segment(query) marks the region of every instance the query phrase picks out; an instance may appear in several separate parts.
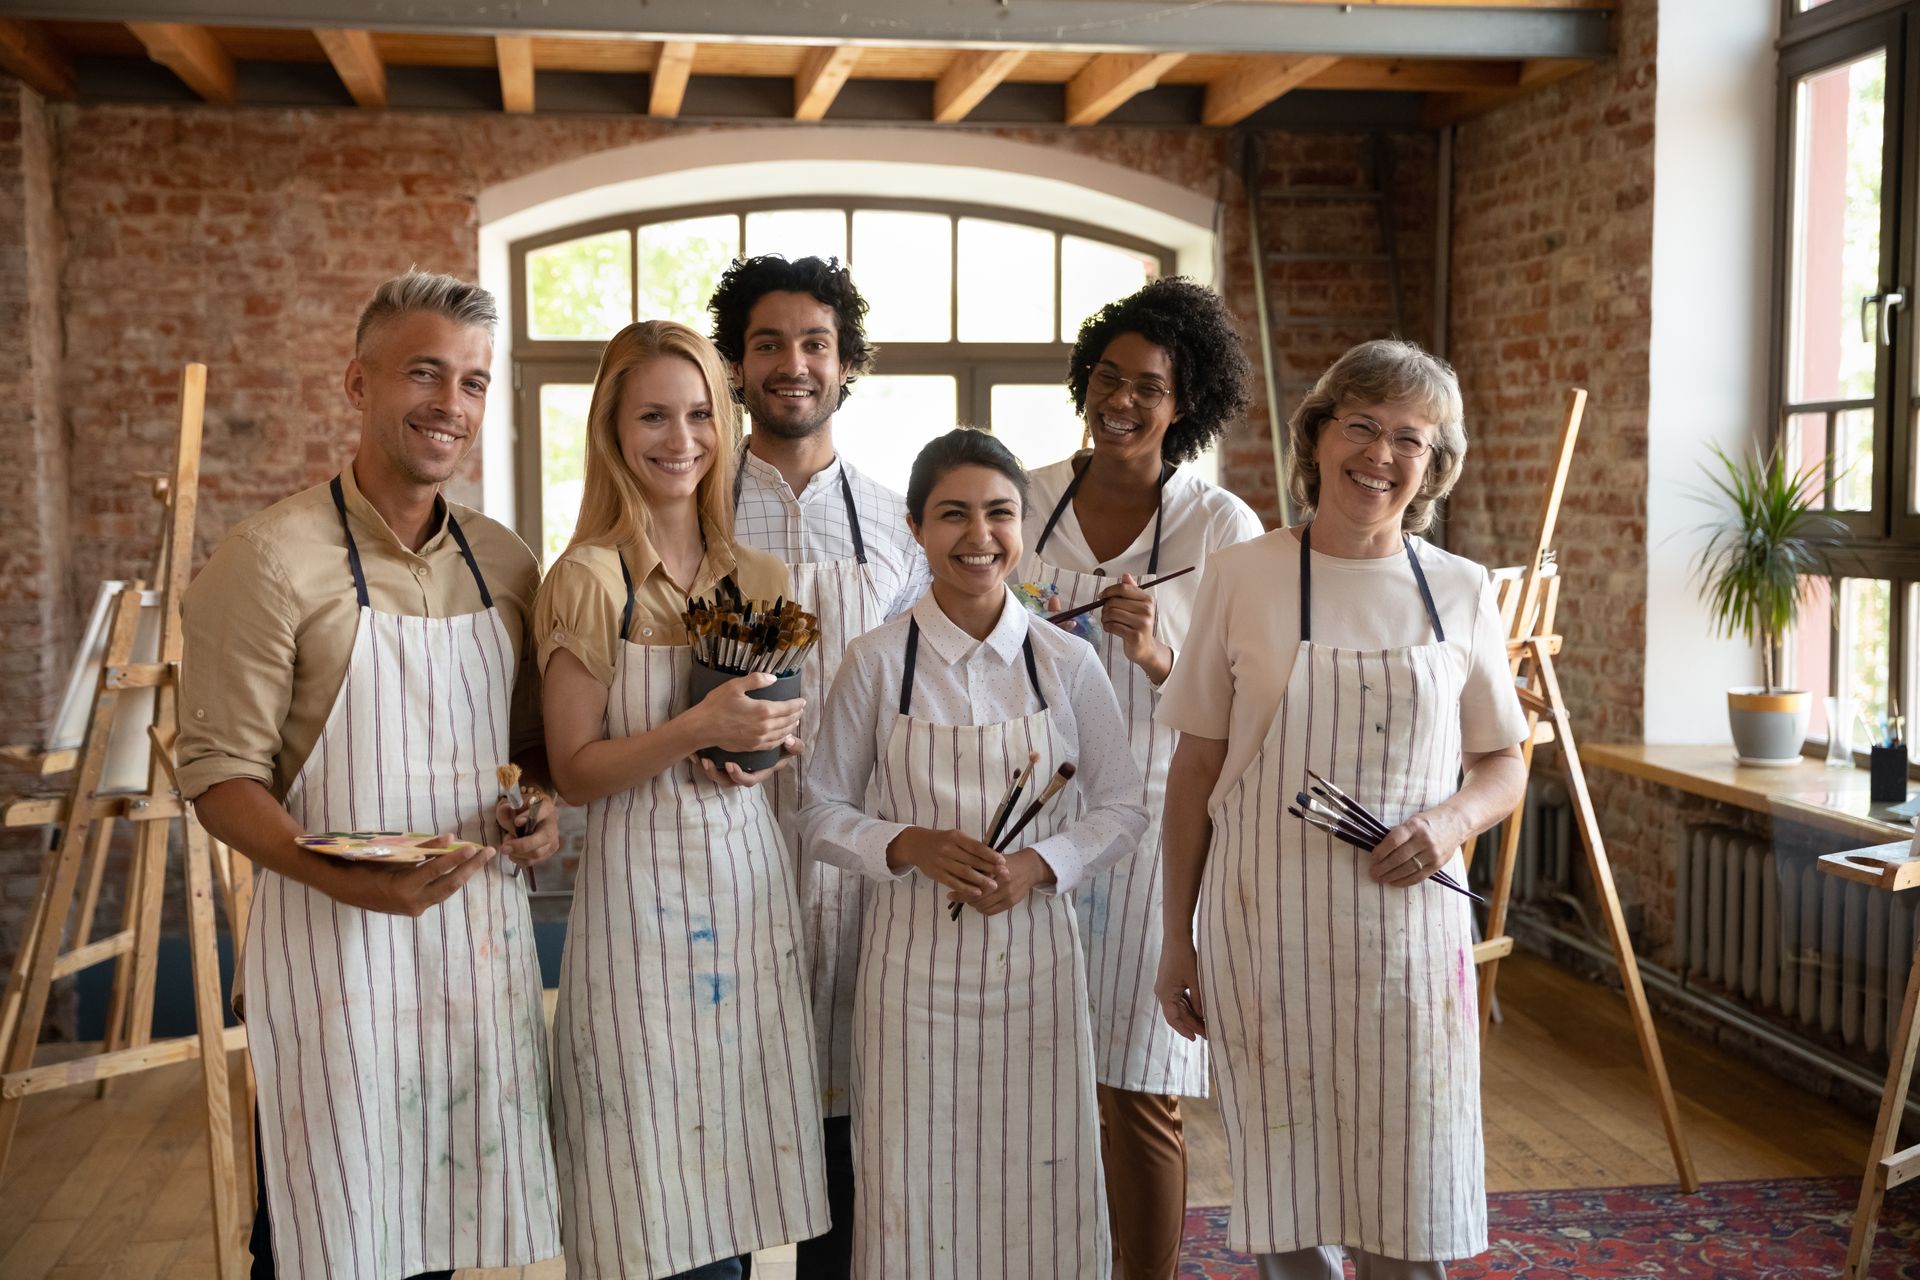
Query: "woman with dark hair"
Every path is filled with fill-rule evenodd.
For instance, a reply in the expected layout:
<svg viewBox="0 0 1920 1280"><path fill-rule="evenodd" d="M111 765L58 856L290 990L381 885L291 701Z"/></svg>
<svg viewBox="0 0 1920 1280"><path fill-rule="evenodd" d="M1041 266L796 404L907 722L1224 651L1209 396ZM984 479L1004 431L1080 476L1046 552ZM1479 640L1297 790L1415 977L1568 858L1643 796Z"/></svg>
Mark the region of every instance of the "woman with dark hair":
<svg viewBox="0 0 1920 1280"><path fill-rule="evenodd" d="M1158 280L1097 312L1081 327L1067 378L1090 444L1074 457L1034 472L1020 579L1054 586L1063 607L1104 598L1094 644L1121 703L1151 825L1138 843L1110 868L1086 880L1073 894L1089 962L1102 1149L1119 1280L1171 1280L1177 1265L1185 1208L1186 1156L1179 1097L1208 1094L1206 1044L1178 1037L1160 1016L1152 987L1161 955L1159 821L1175 734L1153 723L1161 687L1186 636L1201 575L1194 573L1149 592L1139 584L1164 573L1203 566L1218 549L1261 535L1262 523L1242 500L1179 466L1217 440L1244 408L1249 370L1238 335L1219 295L1184 278Z"/></svg>
<svg viewBox="0 0 1920 1280"><path fill-rule="evenodd" d="M857 1196L853 1274L866 1277L1031 1275L1106 1280L1110 1264L1098 1148L1085 969L1067 890L1136 846L1148 820L1119 709L1099 659L1080 639L1034 621L1004 582L1021 555L1025 472L991 435L962 428L930 442L915 461L907 494L910 526L931 564L933 587L910 611L852 642L826 702L801 822L807 854L870 877L856 992L853 1093ZM983 840L1013 776L1032 768L1021 811L1064 769L1071 779L1024 828L1011 815L1002 854Z"/></svg>
<svg viewBox="0 0 1920 1280"><path fill-rule="evenodd" d="M1487 570L1417 538L1459 476L1466 447L1459 383L1447 365L1409 343L1381 340L1355 346L1325 372L1290 420L1290 492L1310 521L1222 552L1202 581L1189 644L1165 692L1159 720L1179 735L1165 799L1165 935L1156 992L1171 1026L1211 1044L1234 1187L1230 1243L1256 1256L1261 1280L1340 1280L1347 1249L1362 1280L1444 1280L1444 1261L1487 1249L1472 918L1467 899L1432 878L1447 867L1461 880L1460 847L1513 811L1526 782L1518 744L1526 731ZM1388 829L1363 852L1287 810L1323 780L1360 803Z"/></svg>

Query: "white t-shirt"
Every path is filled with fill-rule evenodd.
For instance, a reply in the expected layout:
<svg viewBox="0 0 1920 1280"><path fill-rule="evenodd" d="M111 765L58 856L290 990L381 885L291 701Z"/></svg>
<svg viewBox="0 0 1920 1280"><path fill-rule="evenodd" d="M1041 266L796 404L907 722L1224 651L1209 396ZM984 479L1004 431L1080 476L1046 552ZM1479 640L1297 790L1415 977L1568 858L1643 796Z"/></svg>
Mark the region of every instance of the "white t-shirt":
<svg viewBox="0 0 1920 1280"><path fill-rule="evenodd" d="M1190 566L1203 566L1219 549L1261 536L1265 529L1256 513L1239 497L1181 468L1168 478L1162 491L1162 527L1158 573L1168 574ZM1099 561L1089 547L1071 503L1062 513L1043 549L1036 550L1047 521L1072 478L1074 465L1084 454L1029 472L1030 493L1022 524L1026 553L1060 568L1083 573L1101 573L1116 580L1131 572L1137 581L1146 580L1152 553L1155 523L1151 517L1130 546L1113 560ZM1154 591L1158 639L1178 650L1184 644L1202 574L1191 574Z"/></svg>
<svg viewBox="0 0 1920 1280"><path fill-rule="evenodd" d="M1216 553L1205 568L1186 643L1161 693L1157 721L1182 733L1227 741L1227 757L1211 799L1216 802L1250 766L1280 709L1300 643L1299 541L1292 530L1281 529ZM1413 543L1445 631L1446 647L1464 678L1460 705L1461 749L1469 754L1496 751L1518 743L1525 734L1525 720L1514 687L1490 577L1481 565L1444 551L1415 536ZM1314 551L1312 555L1312 640L1317 644L1350 649L1386 649L1433 642L1432 629L1406 555L1360 560L1336 558Z"/></svg>

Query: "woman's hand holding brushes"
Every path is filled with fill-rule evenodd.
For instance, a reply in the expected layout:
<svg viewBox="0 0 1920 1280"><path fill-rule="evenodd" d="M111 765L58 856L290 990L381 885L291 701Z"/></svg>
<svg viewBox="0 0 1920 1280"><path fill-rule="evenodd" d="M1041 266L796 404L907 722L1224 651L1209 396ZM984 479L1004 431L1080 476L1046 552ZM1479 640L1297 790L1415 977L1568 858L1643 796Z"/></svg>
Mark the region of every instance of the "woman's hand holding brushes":
<svg viewBox="0 0 1920 1280"><path fill-rule="evenodd" d="M1385 823L1335 785L1309 768L1307 774L1313 798L1303 791L1296 796L1297 807L1290 806L1289 812L1334 837L1370 853L1375 851L1391 832ZM1429 877L1442 886L1485 905L1486 899L1466 887L1443 870L1435 870Z"/></svg>
<svg viewBox="0 0 1920 1280"><path fill-rule="evenodd" d="M1050 623L1057 624L1072 620L1084 614L1103 607L1107 602L1103 596L1073 608L1047 616L1045 620ZM1148 590L1194 571L1195 565L1159 576L1138 584L1139 589Z"/></svg>
<svg viewBox="0 0 1920 1280"><path fill-rule="evenodd" d="M1001 829L1038 761L1038 752L1030 754L1029 763L1009 792L991 825L986 843L997 853L1004 854L1020 833L1040 811L1074 776L1077 767L1071 762L1061 764L1046 787L1026 808L1015 823L1001 835ZM956 901L950 908L950 919L958 920L964 904Z"/></svg>

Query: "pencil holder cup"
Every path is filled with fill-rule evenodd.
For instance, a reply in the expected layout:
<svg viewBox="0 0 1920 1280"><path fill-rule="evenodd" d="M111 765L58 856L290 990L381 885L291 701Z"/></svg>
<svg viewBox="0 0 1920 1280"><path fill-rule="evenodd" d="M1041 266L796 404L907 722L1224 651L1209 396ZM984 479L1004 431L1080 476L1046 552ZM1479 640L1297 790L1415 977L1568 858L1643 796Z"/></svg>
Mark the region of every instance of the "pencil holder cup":
<svg viewBox="0 0 1920 1280"><path fill-rule="evenodd" d="M1870 751L1870 798L1875 803L1901 803L1907 798L1907 753L1904 743L1888 746L1875 744Z"/></svg>
<svg viewBox="0 0 1920 1280"><path fill-rule="evenodd" d="M745 772L755 772L770 768L780 760L783 751L777 747L768 750L742 753L729 752L716 747L701 748L697 754L723 769L727 762L735 763ZM696 705L718 686L739 677L737 673L717 670L695 661L691 669L688 706ZM802 695L802 673L797 671L762 688L750 691L749 696L758 700L787 701Z"/></svg>

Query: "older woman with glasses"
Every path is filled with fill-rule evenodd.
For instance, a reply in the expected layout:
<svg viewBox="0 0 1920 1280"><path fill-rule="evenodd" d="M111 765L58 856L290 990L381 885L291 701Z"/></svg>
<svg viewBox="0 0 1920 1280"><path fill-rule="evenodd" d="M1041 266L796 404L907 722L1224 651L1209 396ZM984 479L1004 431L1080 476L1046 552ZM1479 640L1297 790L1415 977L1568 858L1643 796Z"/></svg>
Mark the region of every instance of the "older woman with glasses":
<svg viewBox="0 0 1920 1280"><path fill-rule="evenodd" d="M1363 1280L1441 1280L1445 1262L1488 1247L1470 903L1436 874L1461 878L1460 847L1515 808L1525 786L1518 745L1525 731L1487 571L1418 537L1459 475L1466 446L1460 391L1452 370L1412 344L1379 340L1351 349L1324 374L1290 419L1290 491L1308 522L1220 551L1208 565L1181 657L1163 693L1158 722L1181 733L1169 773L1164 821L1164 942L1155 995L1174 1030L1210 1040L1235 1187L1230 1234L1233 1247L1257 1255L1262 1280L1339 1280L1344 1246Z"/></svg>

